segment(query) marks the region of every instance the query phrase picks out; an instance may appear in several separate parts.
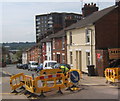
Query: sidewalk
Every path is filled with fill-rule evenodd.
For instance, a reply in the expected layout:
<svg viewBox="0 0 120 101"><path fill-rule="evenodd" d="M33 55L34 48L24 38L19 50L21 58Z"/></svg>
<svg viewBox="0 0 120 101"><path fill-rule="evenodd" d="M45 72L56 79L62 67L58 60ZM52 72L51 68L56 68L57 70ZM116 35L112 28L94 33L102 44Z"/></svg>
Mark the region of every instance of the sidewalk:
<svg viewBox="0 0 120 101"><path fill-rule="evenodd" d="M81 81L80 79L82 85L108 85L105 83L106 81L105 77L93 76L88 76L87 74L83 74L82 77Z"/></svg>

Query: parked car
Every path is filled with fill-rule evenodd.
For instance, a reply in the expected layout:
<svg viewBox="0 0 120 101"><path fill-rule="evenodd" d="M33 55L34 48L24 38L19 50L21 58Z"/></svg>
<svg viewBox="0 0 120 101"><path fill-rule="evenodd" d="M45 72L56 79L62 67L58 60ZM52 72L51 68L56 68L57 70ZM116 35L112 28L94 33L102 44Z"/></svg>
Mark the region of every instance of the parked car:
<svg viewBox="0 0 120 101"><path fill-rule="evenodd" d="M44 61L43 64L43 69L52 69L52 68L56 63L57 65L57 61L49 60L51 61Z"/></svg>
<svg viewBox="0 0 120 101"><path fill-rule="evenodd" d="M23 64L23 69L28 69L28 64Z"/></svg>
<svg viewBox="0 0 120 101"><path fill-rule="evenodd" d="M18 69L23 69L23 64L18 63L16 66Z"/></svg>
<svg viewBox="0 0 120 101"><path fill-rule="evenodd" d="M29 61L28 68L28 70L36 70L38 66L38 63L35 61Z"/></svg>

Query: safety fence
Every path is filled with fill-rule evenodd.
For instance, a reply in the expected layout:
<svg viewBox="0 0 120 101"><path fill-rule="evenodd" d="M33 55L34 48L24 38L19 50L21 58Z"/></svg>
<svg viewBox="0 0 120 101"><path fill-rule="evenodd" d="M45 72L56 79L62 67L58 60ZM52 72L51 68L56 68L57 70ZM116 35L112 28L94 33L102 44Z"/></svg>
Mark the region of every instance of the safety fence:
<svg viewBox="0 0 120 101"><path fill-rule="evenodd" d="M20 74L17 74L13 76L10 77L10 85L12 90L14 90L18 88L23 86L24 84L23 80L24 82L24 74L22 73L18 73Z"/></svg>
<svg viewBox="0 0 120 101"><path fill-rule="evenodd" d="M120 68L116 68L118 67L114 68L107 68L105 71L105 75L107 82L114 82L112 83L120 82Z"/></svg>
<svg viewBox="0 0 120 101"><path fill-rule="evenodd" d="M26 88L24 89L32 93L38 93L42 95L43 95L44 92L55 90L58 90L58 92L61 92L61 89L65 88L69 88L74 85L70 80L69 72L68 71L67 75L64 75L60 69L51 69L49 70L45 70L41 71L40 76L35 77L31 76L25 75L22 73L15 75L10 78L10 83L12 90L15 90L20 87L24 86ZM19 78L19 82L15 82L15 84L13 83L12 82L17 79L18 78ZM73 71L78 71L78 73L82 73L78 70L73 69L75 70L70 70L70 72Z"/></svg>

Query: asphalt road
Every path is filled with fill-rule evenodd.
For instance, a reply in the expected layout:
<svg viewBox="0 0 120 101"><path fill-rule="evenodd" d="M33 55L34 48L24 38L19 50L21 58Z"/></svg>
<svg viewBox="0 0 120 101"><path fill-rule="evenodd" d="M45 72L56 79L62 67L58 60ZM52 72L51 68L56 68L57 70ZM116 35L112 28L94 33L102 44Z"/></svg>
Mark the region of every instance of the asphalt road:
<svg viewBox="0 0 120 101"><path fill-rule="evenodd" d="M81 79L81 83L79 84L81 84L80 89L82 89L78 92L73 92L62 90L63 94L59 94L55 93L58 91L53 91L45 93L46 97L45 98L41 98L44 99L118 99L119 95L120 89L119 89L116 87L109 84L106 84L105 82L105 78L103 77L88 77L88 76L84 74L83 77L83 79ZM15 65L10 65L2 69L2 72L0 72L3 76L1 77L0 78L2 78L2 82L0 82L0 87L2 87L2 91L0 93L0 98L2 95L2 99L28 99L26 100L32 99L42 99L37 96L28 98L29 95L24 95L24 90L20 90L21 92L16 95L17 94L11 94L11 88L10 90L9 80L11 75L23 72L26 75L30 75L30 77L33 73L36 77L37 76L35 72L33 71L24 70L20 69L17 69Z"/></svg>

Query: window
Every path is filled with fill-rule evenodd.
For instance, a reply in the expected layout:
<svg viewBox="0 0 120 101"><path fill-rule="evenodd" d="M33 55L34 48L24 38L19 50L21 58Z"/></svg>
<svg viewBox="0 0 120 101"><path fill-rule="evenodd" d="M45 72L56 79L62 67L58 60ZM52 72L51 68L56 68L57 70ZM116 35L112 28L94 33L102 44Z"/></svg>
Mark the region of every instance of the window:
<svg viewBox="0 0 120 101"><path fill-rule="evenodd" d="M70 64L73 64L72 59L73 59L72 54L72 52L70 52Z"/></svg>
<svg viewBox="0 0 120 101"><path fill-rule="evenodd" d="M90 52L86 52L86 61L87 63L85 64L90 65Z"/></svg>
<svg viewBox="0 0 120 101"><path fill-rule="evenodd" d="M39 23L41 22L37 22L37 25L41 24Z"/></svg>
<svg viewBox="0 0 120 101"><path fill-rule="evenodd" d="M90 43L90 39L91 31L93 30L89 29L86 29L86 43Z"/></svg>
<svg viewBox="0 0 120 101"><path fill-rule="evenodd" d="M69 35L70 39L70 45L72 45L72 32L70 32L70 37Z"/></svg>
<svg viewBox="0 0 120 101"><path fill-rule="evenodd" d="M65 47L65 37L62 37L62 48L64 51Z"/></svg>
<svg viewBox="0 0 120 101"><path fill-rule="evenodd" d="M50 15L49 19L52 20L52 17Z"/></svg>
<svg viewBox="0 0 120 101"><path fill-rule="evenodd" d="M49 27L53 27L54 26L50 24Z"/></svg>
<svg viewBox="0 0 120 101"><path fill-rule="evenodd" d="M41 32L40 28L37 32Z"/></svg>

